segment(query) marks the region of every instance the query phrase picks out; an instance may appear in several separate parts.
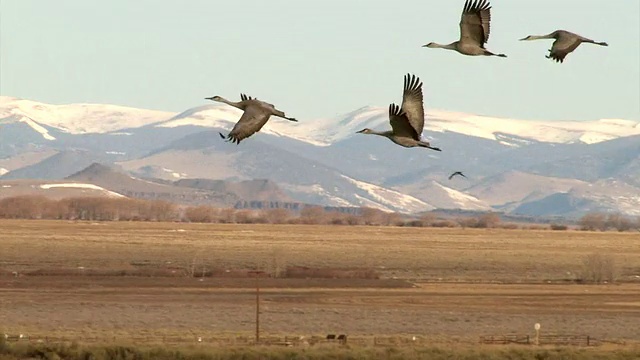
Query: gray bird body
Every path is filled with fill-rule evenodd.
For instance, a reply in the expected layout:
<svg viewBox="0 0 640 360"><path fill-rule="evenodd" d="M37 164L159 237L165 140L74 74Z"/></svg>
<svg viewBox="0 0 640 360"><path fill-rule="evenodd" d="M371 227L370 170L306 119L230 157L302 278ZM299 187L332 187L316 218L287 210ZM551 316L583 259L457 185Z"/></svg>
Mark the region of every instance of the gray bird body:
<svg viewBox="0 0 640 360"><path fill-rule="evenodd" d="M404 86L402 107L392 103L389 107L389 120L392 130L388 131L376 131L366 128L357 133L379 135L389 139L396 144L407 148L416 147L423 147L438 151L442 151L438 148L432 147L429 142L421 140L421 135L424 125L424 114L423 103L422 84L419 79L414 75L406 74L404 80Z"/></svg>
<svg viewBox="0 0 640 360"><path fill-rule="evenodd" d="M459 25L460 27L460 39L450 44L444 45L432 42L422 46L432 48L440 48L457 51L461 54L471 56L489 56L508 57L504 54L496 54L486 49L485 45L490 37L491 7L488 0L466 0Z"/></svg>
<svg viewBox="0 0 640 360"><path fill-rule="evenodd" d="M563 63L566 56L578 48L581 43L589 43L604 46L608 46L607 42L597 42L593 40L565 30L557 30L549 34L540 36L531 35L519 40L523 41L527 41L543 39L555 39L549 52L545 57L560 63Z"/></svg>
<svg viewBox="0 0 640 360"><path fill-rule="evenodd" d="M233 102L218 96L211 97L206 99L221 102L235 107L243 111L243 114L231 131L226 137L220 132L221 137L237 144L242 140L249 137L260 130L266 123L272 115L277 116L292 121L297 122L297 120L286 116L284 112L276 109L274 105L243 94L241 94L241 102Z"/></svg>

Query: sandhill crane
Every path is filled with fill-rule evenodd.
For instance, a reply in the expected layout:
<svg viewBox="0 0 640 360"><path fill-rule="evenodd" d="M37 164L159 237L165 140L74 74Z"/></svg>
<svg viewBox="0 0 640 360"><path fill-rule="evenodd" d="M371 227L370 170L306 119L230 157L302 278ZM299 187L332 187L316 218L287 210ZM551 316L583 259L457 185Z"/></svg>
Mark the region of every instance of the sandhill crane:
<svg viewBox="0 0 640 360"><path fill-rule="evenodd" d="M205 99L224 103L245 111L226 138L222 133L219 133L222 138L237 144L242 140L249 137L260 130L266 123L272 115L277 116L292 121L297 122L296 118L287 117L283 111L276 109L273 105L241 93L241 102L233 102L219 96L210 97Z"/></svg>
<svg viewBox="0 0 640 360"><path fill-rule="evenodd" d="M460 39L448 45L443 45L432 42L422 46L432 48L440 48L454 50L464 55L475 56L481 55L488 56L508 57L504 54L495 54L485 49L485 45L489 39L491 15L490 11L491 7L487 0L467 0L463 9L460 22Z"/></svg>
<svg viewBox="0 0 640 360"><path fill-rule="evenodd" d="M402 108L394 103L390 104L389 109L389 120L393 130L380 132L366 128L356 133L380 135L388 138L395 143L404 147L423 147L438 151L442 151L439 148L433 147L427 142L421 140L421 134L423 130L424 122L424 116L422 86L422 82L414 75L407 74L404 78L404 86Z"/></svg>
<svg viewBox="0 0 640 360"><path fill-rule="evenodd" d="M447 178L450 180L455 176L458 175L466 178L466 176L462 173L463 172L457 171L453 173Z"/></svg>
<svg viewBox="0 0 640 360"><path fill-rule="evenodd" d="M548 50L550 54L545 56L546 58L554 60L557 62L562 63L567 55L575 50L582 43L590 43L602 46L608 46L607 42L597 42L568 31L562 30L557 30L547 35L537 36L533 35L527 36L519 41L526 41L544 39L555 39L550 50Z"/></svg>

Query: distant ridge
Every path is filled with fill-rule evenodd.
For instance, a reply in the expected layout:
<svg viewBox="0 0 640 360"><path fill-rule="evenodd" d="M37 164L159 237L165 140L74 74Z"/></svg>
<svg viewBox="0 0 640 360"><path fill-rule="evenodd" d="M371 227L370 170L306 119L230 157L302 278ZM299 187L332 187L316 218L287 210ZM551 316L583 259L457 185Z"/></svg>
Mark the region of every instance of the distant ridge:
<svg viewBox="0 0 640 360"><path fill-rule="evenodd" d="M390 142L375 142L354 133L365 127L377 129L389 128L387 107L367 106L334 118L304 120L297 123L271 121L250 141L238 146L220 141L217 131L230 129L241 114L237 109L205 103L178 113L155 111L100 104L49 105L24 99L0 97L0 180L39 179L53 182L69 178L134 198L167 200L183 204L208 204L213 206L278 208L283 204L315 204L326 207L349 209L367 207L389 212L418 213L434 209L500 211L510 215L576 217L591 211L616 212L634 216L640 207L640 122L621 119L605 119L590 121L528 121L428 109L423 138L441 145L442 153L430 154L420 150L399 148ZM446 179L453 171L463 171L469 178ZM91 168L95 162L111 168Z"/></svg>

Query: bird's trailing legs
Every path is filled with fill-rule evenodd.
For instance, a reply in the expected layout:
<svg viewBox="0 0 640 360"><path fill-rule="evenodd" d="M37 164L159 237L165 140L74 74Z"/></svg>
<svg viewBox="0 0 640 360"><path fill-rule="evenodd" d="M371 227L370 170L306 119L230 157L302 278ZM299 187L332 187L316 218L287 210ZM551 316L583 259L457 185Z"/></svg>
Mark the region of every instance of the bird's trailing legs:
<svg viewBox="0 0 640 360"><path fill-rule="evenodd" d="M431 146L430 143L422 141L418 143L418 146L428 148L437 151L443 151L440 148L434 147Z"/></svg>
<svg viewBox="0 0 640 360"><path fill-rule="evenodd" d="M282 118L289 120L289 121L298 122L298 120L294 118L288 117L286 116L284 112L279 110L275 110L274 112L274 116L275 115Z"/></svg>
<svg viewBox="0 0 640 360"><path fill-rule="evenodd" d="M494 56L506 58L507 56L508 55L502 54L496 54L489 51L485 51L485 54L489 56Z"/></svg>

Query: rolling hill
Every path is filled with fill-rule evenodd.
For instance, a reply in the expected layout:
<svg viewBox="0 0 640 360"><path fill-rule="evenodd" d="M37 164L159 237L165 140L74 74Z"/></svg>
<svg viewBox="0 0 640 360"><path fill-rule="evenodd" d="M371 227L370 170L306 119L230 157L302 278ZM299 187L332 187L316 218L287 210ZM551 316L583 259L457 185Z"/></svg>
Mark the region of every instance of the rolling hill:
<svg viewBox="0 0 640 360"><path fill-rule="evenodd" d="M79 172L96 162L114 166L135 179L158 179L157 184L169 183L195 199L204 196L196 191L213 192L211 203L229 205L245 196L229 187L221 187L222 182L271 181L278 190L267 186L253 195L260 199L276 199L329 206L369 206L387 211L420 212L431 209L498 210L516 214L557 215L574 217L594 209L633 214L640 204L640 122L620 119L605 119L590 121L535 121L507 119L428 109L424 136L444 151L440 153L419 149L401 148L382 138L355 134L361 128L387 129L387 108L368 106L338 117L314 120L302 119L298 124L274 118L257 134L237 146L220 141L216 132L229 130L240 115L238 109L209 104L175 113L99 104L50 105L23 99L0 97L0 179L37 179L60 180ZM93 184L118 193L118 181L103 181L94 175ZM447 180L449 173L462 170L470 178ZM184 185L196 179L201 182L195 188ZM151 193L164 192L160 187Z"/></svg>

